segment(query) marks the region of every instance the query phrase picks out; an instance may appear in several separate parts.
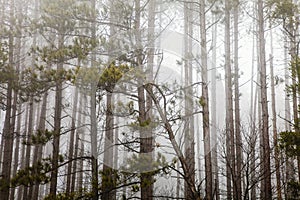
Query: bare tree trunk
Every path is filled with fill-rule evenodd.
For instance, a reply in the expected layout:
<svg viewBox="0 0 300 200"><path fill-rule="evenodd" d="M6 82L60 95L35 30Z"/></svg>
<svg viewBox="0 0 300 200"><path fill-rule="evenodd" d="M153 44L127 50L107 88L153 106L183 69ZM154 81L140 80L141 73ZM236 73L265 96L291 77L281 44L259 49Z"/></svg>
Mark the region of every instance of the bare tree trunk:
<svg viewBox="0 0 300 200"><path fill-rule="evenodd" d="M109 91L107 91L106 108L106 120L105 131L104 152L103 168L102 183L102 192L103 192L102 196L102 200L112 200L116 198L114 191L113 191L115 187L114 174L112 167L113 167L113 148L112 144L113 138L113 124L112 105L112 93Z"/></svg>
<svg viewBox="0 0 300 200"><path fill-rule="evenodd" d="M73 156L76 157L74 158L78 157L78 155L80 139L79 137L83 134L82 131L83 128L80 126L82 126L82 122L83 114L82 115L83 110L83 106L85 106L83 103L83 94L80 94L79 102L78 117L77 116L78 120L77 125L78 129L76 129L75 134L74 154ZM75 185L77 177L77 172L76 174L77 166L78 164L76 160L75 160L72 166L72 171L73 171L71 179L70 187L70 191L72 194L75 190ZM79 171L80 174L83 171Z"/></svg>
<svg viewBox="0 0 300 200"><path fill-rule="evenodd" d="M12 177L14 177L16 175L19 164L19 160L20 146L20 135L22 115L21 112L21 104L19 104L18 107L17 112L18 110L17 125L15 134L16 136L15 148L14 155L13 168L12 173ZM10 195L10 200L14 200L15 198L15 196L16 188L12 188Z"/></svg>
<svg viewBox="0 0 300 200"><path fill-rule="evenodd" d="M192 11L192 2L184 2L184 27L185 31L184 40L184 60L185 58L184 67L184 84L187 89L185 91L185 119L186 119L184 127L185 130L184 133L185 159L187 160L188 174L187 175L193 183L191 184L195 184L195 155L194 144L195 146L194 137L194 126L193 119L192 115L193 111L192 88L188 87L191 85L193 77L192 76L192 45L193 29L192 20L193 16ZM189 184L185 181L185 198L189 199L193 198L193 193Z"/></svg>
<svg viewBox="0 0 300 200"><path fill-rule="evenodd" d="M2 140L4 140L3 151L2 174L3 187L0 190L0 195L3 200L8 200L9 198L9 190L11 174L12 157L13 151L13 144L14 136L13 132L10 131L13 130L11 126L12 109L13 87L12 89L13 80L8 80L7 87L6 108L5 119L4 123ZM10 30L11 34L9 34L8 45L9 43L9 53L8 58L9 66L12 67L14 66L14 38L12 32L13 34L14 14L14 0L10 0Z"/></svg>
<svg viewBox="0 0 300 200"><path fill-rule="evenodd" d="M281 184L280 164L279 151L278 147L277 130L277 121L276 110L275 91L274 71L273 60L273 40L272 27L270 27L270 40L271 47L270 45L271 51L271 53L269 57L270 63L270 70L271 88L272 108L272 113L273 117L272 121L273 129L273 138L275 153L275 163L276 179L276 183L277 199L280 200L282 199Z"/></svg>
<svg viewBox="0 0 300 200"><path fill-rule="evenodd" d="M235 188L236 190L235 183L235 157L234 130L233 111L232 88L231 62L230 49L230 8L229 1L225 1L225 76L226 110L226 156L227 154L226 163L226 168L227 190L227 199L232 199L232 195L231 188L232 188L231 181L233 182L234 195L236 193Z"/></svg>
<svg viewBox="0 0 300 200"><path fill-rule="evenodd" d="M75 91L75 93L73 101L73 107L71 125L70 139L69 146L68 159L73 159L74 157L74 144L75 138L76 120L77 111L78 93L78 89L76 86ZM73 162L68 163L67 168L67 179L66 188L66 192L68 195L71 191L71 187L72 169L73 165L75 165L75 161L71 161ZM77 172L72 172L75 173Z"/></svg>
<svg viewBox="0 0 300 200"><path fill-rule="evenodd" d="M243 163L242 154L242 143L240 125L241 127L240 116L240 101L239 96L240 98L239 85L239 61L238 63L239 55L238 53L239 49L239 36L238 32L239 30L238 26L239 20L239 3L241 3L237 0L235 3L234 8L234 68L235 72L234 72L235 100L235 132L236 136L235 140L236 162L236 169L235 186L236 190L235 197L233 197L237 200L241 200L242 198L242 167Z"/></svg>
<svg viewBox="0 0 300 200"><path fill-rule="evenodd" d="M92 182L93 200L97 200L99 199L98 188L98 163L97 142L97 126L96 105L96 97L97 83L92 83L91 85L91 89L92 89L90 98L91 108L90 112L91 128L91 143L92 163ZM92 18L93 20L91 33L93 40L97 41L96 40L96 30L97 26L95 22L96 22L97 19L96 14L96 0L91 0L92 6ZM94 51L93 50L91 57L91 63L92 67L96 67L96 55Z"/></svg>
<svg viewBox="0 0 300 200"><path fill-rule="evenodd" d="M40 115L40 120L38 126L38 131L44 132L45 131L47 106L48 93L46 92L43 97L42 105ZM41 161L42 160L43 146L42 144L37 144L35 147L33 159L33 163L36 163ZM34 184L33 189L32 199L34 200L38 200L39 198L40 186L40 182L35 182L35 186Z"/></svg>
<svg viewBox="0 0 300 200"><path fill-rule="evenodd" d="M52 164L52 168L50 182L50 193L51 197L55 198L56 196L57 188L58 168L59 153L61 125L62 102L62 82L61 77L58 77L58 79L56 83L55 98L55 103L54 124L54 134L53 141ZM61 49L64 45L64 38L61 34L59 37L58 45L58 49ZM63 70L63 63L61 60L61 62L57 64L57 70L58 72L62 70Z"/></svg>
<svg viewBox="0 0 300 200"><path fill-rule="evenodd" d="M290 198L292 197L291 193L288 189L287 186L287 182L294 179L294 174L293 172L294 168L294 164L291 159L287 156L285 155L286 166L285 173L285 179L282 179L285 181L284 185L284 189L285 199ZM290 100L289 96L290 96L289 92L286 88L285 93L285 120L286 118L285 125L285 130L287 131L291 131L291 113ZM285 48L284 56L285 68L285 85L287 88L290 84L289 80L290 78L288 62L288 51L287 47L288 47L287 37L285 37ZM294 98L292 98L293 100L294 102Z"/></svg>
<svg viewBox="0 0 300 200"><path fill-rule="evenodd" d="M202 119L203 117L203 128L204 148L205 170L205 185L206 199L211 200L213 199L212 182L212 168L211 153L210 138L211 140L210 132L210 128L209 123L210 125L209 116L209 105L208 82L208 77L207 72L208 74L207 63L207 49L206 30L205 1L200 0L200 34L201 56L201 66L202 74L201 72L202 86L202 97L203 105L202 103L203 114Z"/></svg>
<svg viewBox="0 0 300 200"><path fill-rule="evenodd" d="M264 17L263 4L263 0L258 0L258 31L259 47L260 61L259 59L260 73L261 95L262 117L262 128L263 150L263 170L264 178L263 182L264 186L264 194L263 199L272 199L271 177L270 160L270 152L269 135L268 110L267 89L266 76L267 78L266 70L265 51L265 47L264 24Z"/></svg>
<svg viewBox="0 0 300 200"><path fill-rule="evenodd" d="M27 133L28 121L29 109L29 105L26 105L25 123L24 128L24 133L22 135L23 141L25 141ZM21 168L24 169L25 167L25 157L26 145L22 143L21 155L20 164ZM22 199L23 196L24 186L20 185L22 186L19 186L17 199Z"/></svg>
<svg viewBox="0 0 300 200"><path fill-rule="evenodd" d="M96 85L92 84L92 89L90 99L91 108L90 112L91 128L91 143L92 163L92 184L93 196L93 200L98 200L98 164L97 141L97 125L96 106ZM110 159L113 159L113 157L110 157Z"/></svg>
<svg viewBox="0 0 300 200"><path fill-rule="evenodd" d="M148 59L147 67L146 72L147 70L147 81L153 82L153 75L154 55L155 51L154 47L155 43L155 16L156 0L150 0L149 4L148 19L148 41L149 47L147 55L147 61ZM150 171L150 173L142 173L141 176L142 187L141 190L141 198L145 200L153 200L154 190L153 191L154 183L154 178ZM142 134L148 134L141 137L141 141L140 148L142 154L148 155L149 159L149 162L154 162L152 157L154 152L152 130L153 129L149 128L147 133ZM145 114L145 120L151 123L153 118L152 113L152 100L150 96L146 93L146 102L142 106L143 102L139 102L139 109L141 104L141 109L145 109L145 113L141 112L143 115ZM147 184L143 186L143 183Z"/></svg>
<svg viewBox="0 0 300 200"><path fill-rule="evenodd" d="M30 167L31 153L31 137L33 133L34 120L35 112L34 104L33 100L33 96L31 96L29 102L29 113L27 137L26 151L25 158L25 168L29 169L28 168ZM29 195L29 189L31 189L27 186L25 186L24 189L23 194L23 198L28 199L32 199L32 196Z"/></svg>
<svg viewBox="0 0 300 200"><path fill-rule="evenodd" d="M256 177L255 171L256 151L256 142L257 138L256 127L256 120L257 100L257 95L258 91L256 90L254 93L254 76L255 56L255 47L256 41L254 33L253 35L252 55L252 61L251 80L251 98L250 115L250 119L251 127L250 132L251 130L250 143L250 183L256 182L255 181L255 175ZM256 198L256 186L254 185L250 193L250 198L251 200L255 200ZM254 1L254 6L252 7L255 7L256 3Z"/></svg>
<svg viewBox="0 0 300 200"><path fill-rule="evenodd" d="M211 131L212 139L216 142L213 144L212 151L212 162L213 184L213 194L216 198L216 200L220 199L219 185L219 181L218 158L218 147L217 143L218 139L217 130L217 90L216 84L217 70L216 62L217 38L217 23L215 23L213 27L212 36L212 57L211 82L211 118L212 116L211 122L212 126L211 127ZM216 21L216 17L215 13L212 13L213 22Z"/></svg>
<svg viewBox="0 0 300 200"><path fill-rule="evenodd" d="M72 184L75 184L75 180L77 180L77 190L81 192L83 192L83 183L84 177L83 175L84 163L83 159L80 159L79 163L78 172L78 178L75 179L76 173L74 175L73 180L74 180ZM85 129L83 128L77 133L78 135L78 142L79 143L74 145L77 146L78 144L79 153L78 152L79 157L83 157L84 155L85 143L84 145L85 137ZM86 107L87 105L87 97L82 94L81 95L83 99L82 103L80 107ZM86 123L86 115L81 113L82 119L77 123L80 124L79 122L82 122L82 124L84 124ZM71 192L73 187L73 185L71 188ZM77 170L72 170L75 171ZM77 153L76 151L75 153Z"/></svg>

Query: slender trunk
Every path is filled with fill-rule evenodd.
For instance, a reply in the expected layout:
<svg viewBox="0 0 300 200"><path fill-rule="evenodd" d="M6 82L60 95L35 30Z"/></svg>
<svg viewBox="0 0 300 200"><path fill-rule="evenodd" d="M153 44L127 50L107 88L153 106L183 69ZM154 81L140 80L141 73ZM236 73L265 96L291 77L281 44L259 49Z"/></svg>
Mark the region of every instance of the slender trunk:
<svg viewBox="0 0 300 200"><path fill-rule="evenodd" d="M212 54L212 59L211 80L211 125L212 123L211 129L212 141L214 141L212 149L212 159L213 187L213 196L215 196L216 200L220 200L219 187L219 179L218 172L219 174L218 165L218 153L217 142L218 138L217 131L217 89L216 85L217 69L216 63L217 57L216 59L217 51L217 23L213 26L212 37L212 47L213 45ZM212 15L213 21L217 20L216 19L216 16L213 12Z"/></svg>
<svg viewBox="0 0 300 200"><path fill-rule="evenodd" d="M210 140L211 136L210 135L210 128L209 123L210 125L209 116L209 105L208 82L208 77L207 72L208 74L207 63L207 53L206 26L205 5L205 1L200 1L200 34L201 56L201 66L202 74L201 72L202 86L202 95L203 105L202 103L203 114L202 119L203 117L203 128L204 148L205 170L205 185L206 199L211 200L213 199L212 182L212 170L211 151Z"/></svg>
<svg viewBox="0 0 300 200"><path fill-rule="evenodd" d="M291 158L285 155L286 165L285 174L285 179L282 179L285 181L284 188L285 198L291 198L292 194L291 193L288 189L287 186L287 182L294 179L294 172L293 174L294 167L294 163L293 163ZM290 96L288 89L285 89L285 120L286 118L285 125L285 130L287 131L291 131L291 125L290 120L291 122L291 117ZM285 72L285 86L288 87L289 87L290 83L289 80L290 78L288 62L288 52L287 45L288 47L287 37L285 37L285 44L284 46L286 47L284 52Z"/></svg>
<svg viewBox="0 0 300 200"><path fill-rule="evenodd" d="M34 106L33 97L30 97L29 104L29 113L27 137L26 151L25 158L25 169L27 169L30 167L31 155L31 137L33 133L34 119L35 114L35 110ZM30 194L29 191L30 187L26 186L24 188L23 194L23 198L28 199L32 199L32 196L28 195Z"/></svg>
<svg viewBox="0 0 300 200"><path fill-rule="evenodd" d="M42 132L43 133L45 131L47 106L48 93L46 92L43 97L42 105L41 108L39 121L38 126L38 131ZM33 159L33 163L36 164L42 160L42 154L43 144L37 144L35 147ZM33 191L32 198L33 200L37 200L39 199L40 183L39 181L36 181L34 186L33 187Z"/></svg>
<svg viewBox="0 0 300 200"><path fill-rule="evenodd" d="M156 0L150 0L149 4L148 19L148 38L149 48L147 56L148 61L147 66L147 81L153 83L153 75L154 55L155 51L154 47L155 43L155 14ZM141 174L141 182L146 184L144 187L142 184L141 193L141 198L145 200L152 200L154 191L153 186L154 188L154 178L150 171L150 173L145 173ZM140 149L142 153L149 156L149 162L154 162L152 157L154 153L152 129L150 128L146 134L146 135L141 137L141 144ZM152 114L152 100L150 96L146 93L146 101L144 105L140 105L144 103L139 102L139 108L143 109L143 106L145 106L145 116L145 120L151 122L153 117Z"/></svg>
<svg viewBox="0 0 300 200"><path fill-rule="evenodd" d="M20 135L22 115L21 112L21 104L19 104L18 107L17 112L18 110L17 125L15 135L16 135L16 139L15 146L13 166L12 177L14 177L16 175L19 164L19 160L20 146ZM10 196L10 200L14 200L15 198L15 194L16 188L12 188Z"/></svg>
<svg viewBox="0 0 300 200"><path fill-rule="evenodd" d="M57 189L58 167L59 153L61 125L62 104L62 77L58 77L58 79L56 83L55 98L55 103L54 124L54 130L53 143L52 148L53 146L52 157L52 168L50 182L50 193L51 197L55 198L56 197ZM58 45L58 49L62 49L64 45L64 38L61 34L59 37ZM63 70L63 63L61 60L57 65L57 71L58 73Z"/></svg>
<svg viewBox="0 0 300 200"><path fill-rule="evenodd" d="M91 109L91 113L90 117L91 123L91 143L92 163L92 182L93 200L97 200L99 199L98 188L98 163L97 142L97 130L96 101L96 87L97 87L96 83L92 83L94 84L91 84L92 92L90 97ZM91 3L92 3L91 8L92 6L92 18L94 22L90 25L92 25L91 32L92 37L96 42L96 32L97 24L95 23L97 19L96 14L96 0L92 0ZM91 63L92 67L96 67L96 54L93 50L91 57Z"/></svg>
<svg viewBox="0 0 300 200"><path fill-rule="evenodd" d="M262 117L262 130L263 152L263 170L264 178L263 182L264 186L264 194L263 199L272 199L271 177L270 160L270 152L269 135L268 110L267 89L267 85L266 80L267 76L266 72L265 49L264 23L264 21L263 0L258 0L258 31L259 47L260 61L259 59L260 73L261 95Z"/></svg>
<svg viewBox="0 0 300 200"><path fill-rule="evenodd" d="M93 200L98 200L98 163L97 144L97 129L96 102L96 85L93 85L92 83L92 89L90 99L91 109L90 113L91 127L91 143L92 163L92 184L93 196ZM113 157L110 157L110 159L113 159Z"/></svg>
<svg viewBox="0 0 300 200"><path fill-rule="evenodd" d="M27 134L28 121L29 109L29 105L26 105L25 123L24 127L24 131L22 138L24 142ZM21 156L21 160L20 158L21 163L20 164L21 169L24 169L25 167L25 157L26 145L22 143ZM22 199L23 196L24 186L20 185L18 191L18 195L17 199Z"/></svg>
<svg viewBox="0 0 300 200"><path fill-rule="evenodd" d="M83 170L84 168L84 163L83 159L80 159L79 164L78 170L79 174L78 173L78 178L76 178L77 182L77 188L76 190L83 192L84 190L83 186L84 176ZM84 145L85 137L85 129L83 128L77 133L78 135L78 146L80 146L78 149L80 150L78 154L80 156L78 157L83 157L84 153L85 143ZM83 107L83 108L87 106L87 97L82 94L83 98L83 102L81 107ZM82 114L81 113L82 118L81 120L82 124L85 124L86 122L86 115ZM77 176L76 173L73 175ZM75 183L75 178L74 180L74 185ZM75 171L77 170L72 170ZM71 188L72 190L72 187Z"/></svg>
<svg viewBox="0 0 300 200"><path fill-rule="evenodd" d="M273 60L273 40L272 27L270 27L270 40L271 47L270 45L271 51L271 53L269 57L270 63L270 68L271 90L272 108L272 112L273 120L272 118L273 132L273 138L275 153L275 163L276 179L276 183L277 199L280 200L282 199L281 184L280 164L279 151L277 135L277 121L276 110L275 91L274 71Z"/></svg>
<svg viewBox="0 0 300 200"><path fill-rule="evenodd" d="M78 89L76 86L75 91L75 93L73 101L73 107L71 124L71 128L69 146L68 159L73 159L74 157L74 143L75 139L76 119L77 111L78 93ZM66 189L66 193L69 194L71 189L72 168L73 165L75 165L75 161L71 161L73 162L68 163L67 168L67 174ZM75 171L74 173L76 173Z"/></svg>
<svg viewBox="0 0 300 200"><path fill-rule="evenodd" d="M238 0L235 2L234 9L234 68L235 72L234 72L235 100L235 129L236 139L235 143L236 159L236 169L235 185L236 189L235 198L237 200L241 200L242 198L242 162L243 162L242 157L242 146L240 117L240 102L239 95L240 97L239 86L239 61L238 63L239 55L238 53L239 49L239 41L238 43L239 37L238 33L239 29L238 27L239 19L239 2Z"/></svg>
<svg viewBox="0 0 300 200"><path fill-rule="evenodd" d="M112 147L113 141L113 125L112 104L112 93L109 91L107 91L106 108L106 119L105 132L104 149L104 153L102 183L102 200L112 200L116 198L114 190L115 186L115 182L113 168L112 170L113 164L113 145Z"/></svg>
<svg viewBox="0 0 300 200"><path fill-rule="evenodd" d="M78 114L77 119L78 117L77 127L78 127L75 132L75 136L74 153L74 158L78 157L79 145L79 140L80 140L79 136L83 134L82 131L83 128L81 127L82 125L82 121L83 113L82 115L83 109L83 94L81 94L79 100L79 105ZM72 165L72 174L70 186L70 191L72 194L75 190L75 185L77 177L77 173L75 173L77 169L77 164L78 166L76 159ZM81 171L78 172L81 173Z"/></svg>
<svg viewBox="0 0 300 200"><path fill-rule="evenodd" d="M256 150L256 141L257 137L256 130L256 124L257 96L257 92L256 90L254 94L254 76L255 56L255 36L253 33L252 57L252 61L251 78L251 97L250 116L251 129L250 132L250 185L254 184L253 188L251 190L250 194L250 198L251 200L255 200L256 198L256 188L254 183L256 174L255 173Z"/></svg>
<svg viewBox="0 0 300 200"><path fill-rule="evenodd" d="M192 74L192 57L191 59L192 51L192 37L193 33L192 16L193 18L192 9L192 4L189 2L184 2L184 16L185 20L184 25L185 32L184 39L185 37L184 48L184 54L185 59L184 66L184 84L187 89L185 91L185 120L186 118L184 130L185 129L184 137L185 149L185 158L187 162L188 172L187 176L190 180L193 185L195 184L195 163L194 140L194 126L193 119L192 115L193 111L192 88L189 88L193 79ZM189 199L193 198L194 195L189 184L185 181L185 198Z"/></svg>
<svg viewBox="0 0 300 200"><path fill-rule="evenodd" d="M226 168L227 190L227 199L232 199L232 194L231 190L232 188L231 181L233 182L234 194L235 192L236 187L234 187L235 181L235 162L234 157L235 159L234 138L234 131L233 112L232 89L231 63L230 48L230 8L229 1L225 1L225 71L226 105L226 151L227 155L226 162Z"/></svg>
<svg viewBox="0 0 300 200"><path fill-rule="evenodd" d="M8 200L9 198L9 190L11 174L12 157L13 151L13 145L14 135L12 131L11 133L12 128L11 127L11 123L13 90L12 86L14 80L10 79L9 78L7 85L6 109L4 125L3 130L2 140L4 140L3 150L2 175L2 182L3 187L1 187L0 191L0 195L3 200ZM14 15L14 0L10 0L10 31L8 45L9 43L9 53L8 57L9 61L9 66L12 70L13 69L14 63L14 42L13 31L14 25L13 27Z"/></svg>

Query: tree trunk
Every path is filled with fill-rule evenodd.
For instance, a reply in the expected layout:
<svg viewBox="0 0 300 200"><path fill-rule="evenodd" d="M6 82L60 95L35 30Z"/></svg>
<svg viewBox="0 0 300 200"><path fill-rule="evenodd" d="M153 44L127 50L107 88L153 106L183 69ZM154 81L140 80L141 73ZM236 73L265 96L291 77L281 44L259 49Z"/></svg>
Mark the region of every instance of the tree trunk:
<svg viewBox="0 0 300 200"><path fill-rule="evenodd" d="M115 182L113 168L112 170L113 164L113 148L112 144L113 138L113 125L112 104L112 93L108 91L107 90L106 109L106 121L105 130L104 151L103 169L102 182L102 200L112 200L116 198L114 190L115 186Z"/></svg>
<svg viewBox="0 0 300 200"><path fill-rule="evenodd" d="M77 111L78 93L78 89L76 86L75 91L75 93L73 101L73 107L71 125L71 129L70 136L69 147L68 158L69 160L75 158L74 155L74 144L75 138L76 120ZM73 162L69 162L67 166L67 179L66 188L66 192L68 195L71 191L71 184L72 174L72 168L76 161L71 161ZM73 173L77 173L75 172L73 172Z"/></svg>
<svg viewBox="0 0 300 200"><path fill-rule="evenodd" d="M208 74L207 63L207 55L206 26L205 5L205 1L200 0L200 33L201 55L201 66L202 74L201 72L202 86L202 98L203 102L202 106L203 112L203 128L204 148L205 170L205 186L206 198L207 200L211 200L213 199L212 182L212 168L211 153L210 138L211 138L210 134L210 130L209 123L210 125L209 116L209 105L208 82L208 77L207 72Z"/></svg>
<svg viewBox="0 0 300 200"><path fill-rule="evenodd" d="M27 140L25 158L25 169L30 167L31 153L31 137L33 133L34 119L35 114L35 110L34 105L33 98L31 95L29 102L29 116L27 136ZM23 198L28 199L32 199L32 196L29 195L29 191L30 187L26 186L24 188L23 194Z"/></svg>
<svg viewBox="0 0 300 200"><path fill-rule="evenodd" d="M55 103L54 124L54 130L53 143L52 148L53 146L52 155L52 168L50 182L50 193L51 197L55 198L56 197L57 189L58 167L59 153L60 141L61 123L62 103L62 77L58 77L58 79L56 83L55 98ZM64 45L64 38L61 34L59 37L58 45L58 49L62 49ZM61 60L57 65L57 72L62 71L63 69L63 63Z"/></svg>
<svg viewBox="0 0 300 200"><path fill-rule="evenodd" d="M46 119L47 107L48 93L46 92L43 97L42 105L40 115L38 127L38 131L44 132L45 131ZM38 162L42 161L43 145L41 144L37 144L35 147L33 159L33 162L34 164ZM40 184L41 183L37 181L33 187L33 191L32 198L34 200L38 200L39 198Z"/></svg>
<svg viewBox="0 0 300 200"><path fill-rule="evenodd" d="M264 178L263 182L264 186L264 194L263 199L272 199L271 177L270 160L270 152L269 135L268 110L267 89L266 76L267 78L266 70L265 51L265 47L264 24L264 17L263 4L263 0L258 0L258 29L259 51L259 55L260 53L259 59L260 73L261 95L262 118L262 130L263 154L263 172Z"/></svg>
<svg viewBox="0 0 300 200"><path fill-rule="evenodd" d="M189 177L192 182L191 184L195 185L195 155L194 144L195 146L194 139L194 119L192 115L193 111L192 88L188 87L191 85L193 77L192 76L192 41L193 33L192 16L193 18L192 9L192 2L184 2L184 30L185 28L184 40L184 84L187 89L184 91L185 95L185 109L184 113L186 117L185 116L184 135L185 157L187 162L188 172L187 176ZM193 193L189 184L185 181L185 199L189 199L193 198Z"/></svg>
<svg viewBox="0 0 300 200"><path fill-rule="evenodd" d="M234 186L236 189L235 197L233 197L237 200L241 200L242 198L242 167L243 163L242 154L242 142L240 126L241 126L240 117L240 102L239 95L240 97L239 86L239 61L238 63L239 55L238 53L239 49L239 36L238 32L239 30L238 26L239 20L239 2L238 0L235 2L234 9L234 68L235 72L234 72L235 100L235 132L236 136L235 141L236 161L236 174Z"/></svg>
<svg viewBox="0 0 300 200"><path fill-rule="evenodd" d="M273 138L275 153L275 162L276 180L276 186L277 198L278 200L282 200L281 183L280 164L279 151L278 147L277 130L277 121L276 110L275 91L275 85L273 59L273 38L272 27L270 27L270 40L271 47L270 45L271 51L271 53L269 57L270 63L270 68L271 90L272 108L272 112L273 120L272 118L273 132Z"/></svg>
<svg viewBox="0 0 300 200"><path fill-rule="evenodd" d="M235 162L234 133L233 111L232 88L231 62L230 43L230 8L229 1L225 1L225 79L226 107L226 156L227 154L226 163L226 168L227 190L227 199L232 199L232 191L231 193L232 188L231 181L233 182L234 194L236 191L235 192L236 187L234 187L235 181Z"/></svg>
<svg viewBox="0 0 300 200"><path fill-rule="evenodd" d="M24 131L22 138L24 142L27 134L28 122L29 109L29 105L26 105L25 123L24 127ZM21 169L24 169L25 167L25 157L26 145L22 143L21 155L20 164ZM19 186L17 199L22 199L23 196L24 186L20 185L22 186Z"/></svg>
<svg viewBox="0 0 300 200"><path fill-rule="evenodd" d="M80 147L79 146L80 141L80 136L83 135L83 131L82 123L83 113L82 115L83 110L84 109L82 109L84 105L83 102L83 94L80 94L79 102L78 117L77 127L78 127L75 132L75 136L74 153L74 158L78 157L78 152ZM77 173L75 173L77 169L78 162L77 164L77 162L76 159L72 165L72 171L73 171L71 179L70 187L70 191L72 194L75 190L75 185L77 177ZM83 172L79 170L79 173Z"/></svg>
<svg viewBox="0 0 300 200"><path fill-rule="evenodd" d="M215 199L218 200L220 199L219 188L219 184L218 156L218 148L217 142L218 144L217 125L217 90L216 83L217 71L216 60L217 60L216 56L217 52L216 53L217 47L217 23L213 25L212 38L212 59L211 80L211 125L212 123L211 130L212 140L214 141L212 149L212 162L213 184L213 196L215 196ZM216 16L213 12L212 14L213 22L216 21Z"/></svg>
<svg viewBox="0 0 300 200"><path fill-rule="evenodd" d="M13 90L12 86L14 80L10 79L7 84L7 92L5 120L4 123L2 140L4 140L3 151L2 174L3 187L0 190L0 195L3 200L8 200L9 198L10 183L11 173L12 158L13 150L13 146L14 134L10 131L12 130L11 123ZM14 38L12 32L13 34L14 10L14 0L10 0L10 31L8 45L9 43L9 53L8 57L9 61L9 66L12 67L14 66Z"/></svg>

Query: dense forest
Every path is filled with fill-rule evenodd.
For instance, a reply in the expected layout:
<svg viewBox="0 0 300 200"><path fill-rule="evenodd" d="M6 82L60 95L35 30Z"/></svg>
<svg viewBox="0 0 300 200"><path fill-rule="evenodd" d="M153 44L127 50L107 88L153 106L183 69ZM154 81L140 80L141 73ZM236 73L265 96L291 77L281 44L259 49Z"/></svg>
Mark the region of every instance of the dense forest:
<svg viewBox="0 0 300 200"><path fill-rule="evenodd" d="M61 200L76 199L111 200L141 199L145 200L164 199L211 200L228 199L243 200L300 199L300 26L300 3L296 0L74 0L0 0L0 200Z"/></svg>

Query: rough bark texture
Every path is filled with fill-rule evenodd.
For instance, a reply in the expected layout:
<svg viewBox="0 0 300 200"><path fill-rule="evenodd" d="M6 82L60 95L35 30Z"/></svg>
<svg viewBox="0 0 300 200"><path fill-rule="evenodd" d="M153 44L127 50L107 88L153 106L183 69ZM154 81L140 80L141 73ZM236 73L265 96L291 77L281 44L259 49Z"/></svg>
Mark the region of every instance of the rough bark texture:
<svg viewBox="0 0 300 200"><path fill-rule="evenodd" d="M33 129L34 121L35 111L34 106L33 97L30 97L29 104L29 114L27 136L26 142L27 142L26 146L25 161L25 168L29 168L30 164L31 156L31 137L33 133ZM29 189L31 189L27 186L24 186L23 197L23 198L28 199L32 199L32 192L30 195Z"/></svg>
<svg viewBox="0 0 300 200"><path fill-rule="evenodd" d="M209 123L210 125L209 116L209 105L208 82L208 77L207 72L208 74L207 63L207 51L206 42L207 44L206 37L206 26L205 5L205 1L200 1L200 33L201 55L201 69L202 89L202 94L203 106L202 104L203 113L202 118L203 116L203 131L204 145L205 167L205 185L206 199L211 200L213 199L212 182L212 167L211 154L210 137L211 139L210 132L210 128Z"/></svg>
<svg viewBox="0 0 300 200"><path fill-rule="evenodd" d="M268 110L267 89L267 85L266 80L267 76L266 71L265 48L264 24L264 22L263 0L258 0L258 29L259 51L259 55L260 53L259 60L260 72L261 96L262 118L262 136L263 148L262 146L263 152L263 173L264 177L263 181L264 189L264 196L261 198L268 200L268 199L272 199L271 176L270 161L270 152L269 135Z"/></svg>
<svg viewBox="0 0 300 200"><path fill-rule="evenodd" d="M50 182L50 196L55 197L57 192L57 188L58 168L59 152L61 127L61 123L62 103L62 79L58 78L55 89L55 103L54 124L54 132L53 141L52 148L53 146L52 153L52 168ZM58 45L58 49L62 48L64 44L64 38L61 34L59 37ZM61 62L57 64L57 71L63 70L63 63Z"/></svg>
<svg viewBox="0 0 300 200"><path fill-rule="evenodd" d="M107 90L106 105L106 119L105 134L104 149L104 153L102 183L102 200L112 200L116 198L114 190L115 186L115 182L113 168L112 170L113 164L113 138L114 140L113 133L113 125L112 104L112 93L108 91Z"/></svg>
<svg viewBox="0 0 300 200"><path fill-rule="evenodd" d="M75 88L75 93L73 101L73 107L71 124L71 128L69 146L68 159L73 159L74 157L74 143L76 136L75 131L77 111L78 93L78 88ZM72 170L73 165L75 165L75 161L71 161L73 162L68 163L67 168L67 177L66 188L66 192L68 195L71 191Z"/></svg>
<svg viewBox="0 0 300 200"><path fill-rule="evenodd" d="M217 57L216 59L217 43L217 25L216 23L213 27L212 36L212 43L213 47L212 52L212 57L211 82L211 125L212 123L211 130L212 140L216 141L215 142L215 143L210 145L214 145L212 148L212 162L213 184L213 196L214 196L216 200L220 200L219 181L219 177L218 172L219 174L218 165L218 147L217 142L218 138L217 129L217 89L216 85L217 69L216 63ZM214 13L212 15L213 21L215 21L216 17Z"/></svg>
<svg viewBox="0 0 300 200"><path fill-rule="evenodd" d="M91 114L90 118L91 122L91 143L92 163L92 182L93 200L97 200L99 199L98 188L99 181L98 180L98 160L97 145L98 147L97 138L97 126L96 105L96 87L97 87L96 83L92 83L94 84L91 84L92 92L90 97L91 99L90 104L91 102ZM91 25L91 32L92 37L96 42L96 30L97 26L95 22L96 22L97 19L96 14L96 1L92 0L91 3L92 14L92 18L94 22ZM93 50L91 57L91 63L92 67L96 67L96 54Z"/></svg>
<svg viewBox="0 0 300 200"><path fill-rule="evenodd" d="M13 87L12 89L13 80L8 80L7 87L6 111L5 116L3 131L2 139L4 142L3 149L2 176L3 186L0 191L0 195L3 200L8 200L9 198L9 193L10 189L9 188L10 184L11 172L12 159L13 149L13 144L14 136L13 132L10 132L13 130L11 126L12 106L12 101ZM9 45L9 63L10 67L13 67L14 63L14 41L13 34L10 34L8 43ZM14 8L14 0L10 0L10 29L11 33L13 32Z"/></svg>
<svg viewBox="0 0 300 200"><path fill-rule="evenodd" d="M240 101L239 96L240 98L239 83L239 61L238 63L239 56L238 51L239 53L239 35L238 33L239 29L238 25L239 21L239 0L236 0L234 6L234 84L235 92L234 96L235 100L235 138L236 164L236 168L234 169L236 172L234 185L236 193L234 198L237 200L241 200L242 198L242 167L243 163L242 156L242 143L241 132L240 111Z"/></svg>
<svg viewBox="0 0 300 200"><path fill-rule="evenodd" d="M227 199L232 199L232 182L233 184L234 194L236 187L234 187L235 180L235 156L234 131L233 110L232 87L231 63L230 48L230 8L229 1L225 1L225 78L226 110L226 167L227 195Z"/></svg>
<svg viewBox="0 0 300 200"><path fill-rule="evenodd" d="M46 131L45 130L46 124L47 103L48 97L48 93L46 92L43 97L42 105L40 115L40 120L38 126L38 130L42 132ZM36 163L41 161L42 159L43 149L43 145L41 144L39 144L35 147L33 163ZM39 198L40 187L40 183L38 182L36 182L33 189L33 194L32 199L34 200L38 200Z"/></svg>
<svg viewBox="0 0 300 200"><path fill-rule="evenodd" d="M282 199L281 184L281 183L280 162L278 145L277 130L277 120L275 94L275 85L274 74L273 55L273 42L272 29L270 30L270 34L271 54L269 55L270 65L270 71L271 87L271 91L272 107L271 105L272 110L272 114L273 118L272 117L273 135L273 140L275 152L274 153L275 165L276 183L276 187L277 199L280 200Z"/></svg>
<svg viewBox="0 0 300 200"><path fill-rule="evenodd" d="M195 146L194 139L194 119L192 115L193 111L192 88L189 87L192 81L192 45L193 29L192 20L193 16L192 11L192 4L189 2L184 2L184 33L185 31L184 38L184 84L187 89L185 91L185 109L184 113L185 115L184 136L185 158L187 162L188 172L187 176L193 181L193 184L195 184L195 155L194 144ZM185 198L190 199L193 197L193 193L190 187L186 181L185 184Z"/></svg>

